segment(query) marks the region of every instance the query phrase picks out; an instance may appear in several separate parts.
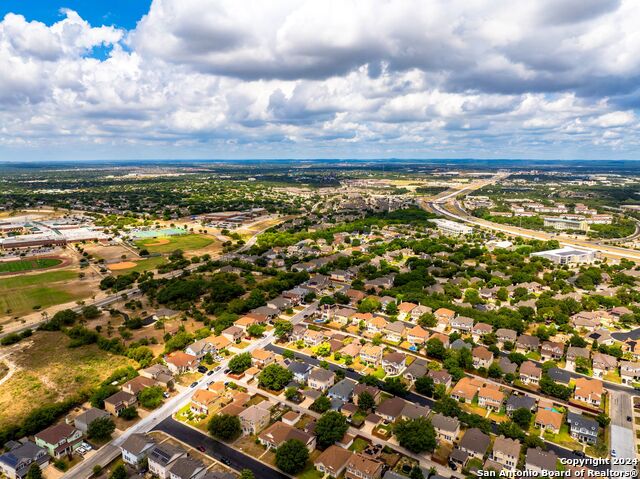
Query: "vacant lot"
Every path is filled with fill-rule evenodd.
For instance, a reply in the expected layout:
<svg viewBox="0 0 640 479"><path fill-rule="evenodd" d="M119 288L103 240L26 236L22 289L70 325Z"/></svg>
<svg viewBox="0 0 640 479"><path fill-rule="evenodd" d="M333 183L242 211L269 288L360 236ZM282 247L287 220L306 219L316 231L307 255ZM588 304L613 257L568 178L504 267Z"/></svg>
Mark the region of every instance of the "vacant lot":
<svg viewBox="0 0 640 479"><path fill-rule="evenodd" d="M179 249L186 253L204 248L210 245L216 240L212 237L207 235L189 234L188 235L174 236L159 238L153 238L136 241L135 244L141 249L146 249L152 253L169 253L175 250Z"/></svg>
<svg viewBox="0 0 640 479"><path fill-rule="evenodd" d="M60 332L37 332L24 343L24 348L12 354L12 360L19 370L0 388L0 427L19 422L33 409L42 405L64 399L85 388L94 387L109 376L116 368L135 363L127 358L110 354L100 350L94 345L71 349L67 347L69 339Z"/></svg>
<svg viewBox="0 0 640 479"><path fill-rule="evenodd" d="M106 263L120 261L123 256L128 259L136 257L137 256L124 246L116 245L86 244L88 245L82 245L84 251L91 255L98 260L103 259Z"/></svg>
<svg viewBox="0 0 640 479"><path fill-rule="evenodd" d="M0 262L0 273L9 273L26 271L53 267L62 264L63 260L55 258L38 258L36 259L28 259L6 262Z"/></svg>
<svg viewBox="0 0 640 479"><path fill-rule="evenodd" d="M79 279L77 272L70 270L60 270L45 273L5 278L0 278L0 314L17 316L32 312L35 307L45 308L54 305L61 304L88 297L95 292L95 282L89 279Z"/></svg>

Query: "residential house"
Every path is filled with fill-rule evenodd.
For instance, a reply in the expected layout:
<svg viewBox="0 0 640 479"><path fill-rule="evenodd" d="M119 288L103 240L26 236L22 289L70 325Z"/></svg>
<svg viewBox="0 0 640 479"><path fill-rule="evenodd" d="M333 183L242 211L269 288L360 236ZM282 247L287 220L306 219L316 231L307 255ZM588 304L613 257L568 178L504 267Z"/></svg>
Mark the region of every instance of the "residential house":
<svg viewBox="0 0 640 479"><path fill-rule="evenodd" d="M309 329L307 329L305 333L303 338L304 344L308 347L313 347L318 345L325 340L325 335L322 331L318 331Z"/></svg>
<svg viewBox="0 0 640 479"><path fill-rule="evenodd" d="M473 319L468 317L463 316L459 316L450 320L449 324L452 329L464 334L465 333L470 333L473 327Z"/></svg>
<svg viewBox="0 0 640 479"><path fill-rule="evenodd" d="M376 410L376 414L389 422L393 422L400 417L405 406L407 402L403 399L398 397L393 397L383 400Z"/></svg>
<svg viewBox="0 0 640 479"><path fill-rule="evenodd" d="M400 415L401 419L409 420L413 419L417 419L421 417L428 417L430 410L428 407L420 405L405 401L405 405Z"/></svg>
<svg viewBox="0 0 640 479"><path fill-rule="evenodd" d="M276 357L273 352L258 348L251 351L252 365L256 367L261 369L275 361Z"/></svg>
<svg viewBox="0 0 640 479"><path fill-rule="evenodd" d="M443 369L444 370L429 370L427 375L433 379L435 385L442 384L447 389L451 387L452 377L447 371ZM412 364L408 369L413 365Z"/></svg>
<svg viewBox="0 0 640 479"><path fill-rule="evenodd" d="M191 398L190 407L191 412L198 415L208 415L210 411L210 407L220 398L220 395L207 389L197 389Z"/></svg>
<svg viewBox="0 0 640 479"><path fill-rule="evenodd" d="M592 364L593 374L594 377L602 377L610 372L617 371L618 365L618 361L616 357L598 352L594 352L592 360Z"/></svg>
<svg viewBox="0 0 640 479"><path fill-rule="evenodd" d="M532 412L536 410L536 401L534 398L527 395L519 395L513 394L507 399L506 406L506 411L507 415L511 416L516 409L526 409Z"/></svg>
<svg viewBox="0 0 640 479"><path fill-rule="evenodd" d="M165 362L172 374L181 374L195 370L199 364L199 360L196 356L179 351L176 351L164 357Z"/></svg>
<svg viewBox="0 0 640 479"><path fill-rule="evenodd" d="M605 345L610 346L615 342L609 330L601 328L587 335L585 339L589 342L592 343L596 341L600 345Z"/></svg>
<svg viewBox="0 0 640 479"><path fill-rule="evenodd" d="M93 408L93 407L80 414L74 418L74 427L79 430L84 434L86 434L90 426L95 420L100 419L106 417L110 417L109 413L101 409Z"/></svg>
<svg viewBox="0 0 640 479"><path fill-rule="evenodd" d="M406 320L411 317L411 313L418 305L413 303L407 302L402 302L397 306L398 310L398 320Z"/></svg>
<svg viewBox="0 0 640 479"><path fill-rule="evenodd" d="M554 434L558 434L562 425L563 418L562 414L551 409L539 408L537 411L534 422L535 426L545 430L553 432Z"/></svg>
<svg viewBox="0 0 640 479"><path fill-rule="evenodd" d="M297 300L286 297L284 294L272 299L267 302L267 306L276 310L281 311L285 311L290 308L292 308L299 303L301 299ZM302 289L302 291L308 291L303 289ZM301 297L304 298L304 295Z"/></svg>
<svg viewBox="0 0 640 479"><path fill-rule="evenodd" d="M428 339L436 339L440 341L443 345L446 348L450 348L449 336L441 333L435 333Z"/></svg>
<svg viewBox="0 0 640 479"><path fill-rule="evenodd" d="M515 376L517 371L517 364L512 362L505 356L501 356L498 360L497 363L500 368L501 372L505 375L510 374Z"/></svg>
<svg viewBox="0 0 640 479"><path fill-rule="evenodd" d="M556 471L557 467L557 456L553 451L545 452L538 447L536 448L529 448L527 451L525 461L525 470L534 472L538 475L543 475L547 471Z"/></svg>
<svg viewBox="0 0 640 479"><path fill-rule="evenodd" d="M169 469L172 464L180 458L185 456L186 454L182 449L167 443L155 444L149 451L147 455L148 465L148 469L150 473L161 479L171 479Z"/></svg>
<svg viewBox="0 0 640 479"><path fill-rule="evenodd" d="M524 361L520 367L520 380L525 384L530 385L538 385L540 380L542 376L542 369L535 364L534 362L530 361Z"/></svg>
<svg viewBox="0 0 640 479"><path fill-rule="evenodd" d="M25 479L32 464L37 464L42 470L50 463L50 457L45 449L29 441L21 443L16 443L0 456L0 473L10 479Z"/></svg>
<svg viewBox="0 0 640 479"><path fill-rule="evenodd" d="M388 323L383 331L387 340L396 343L400 343L405 334L406 326L402 321L397 321Z"/></svg>
<svg viewBox="0 0 640 479"><path fill-rule="evenodd" d="M483 346L478 346L473 348L472 352L473 364L476 369L481 368L488 368L492 363L494 358L493 353Z"/></svg>
<svg viewBox="0 0 640 479"><path fill-rule="evenodd" d="M447 308L438 308L434 313L435 318L438 322L438 326L443 328L439 330L444 330L445 327L448 326L455 317L456 313L452 310Z"/></svg>
<svg viewBox="0 0 640 479"><path fill-rule="evenodd" d="M406 355L402 353L396 352L391 352L385 354L382 358L382 367L388 376L396 376L402 373L406 366Z"/></svg>
<svg viewBox="0 0 640 479"><path fill-rule="evenodd" d="M241 341L244 334L244 330L238 326L232 325L222 331L221 335L233 343L238 343Z"/></svg>
<svg viewBox="0 0 640 479"><path fill-rule="evenodd" d="M518 463L521 446L520 442L514 439L507 438L501 435L495 439L491 456L492 460L500 464L510 471L514 470Z"/></svg>
<svg viewBox="0 0 640 479"><path fill-rule="evenodd" d="M472 336L475 342L477 342L483 337L487 334L491 333L493 330L492 326L486 323L478 322L473 326L472 331Z"/></svg>
<svg viewBox="0 0 640 479"><path fill-rule="evenodd" d="M518 352L525 354L533 351L537 352L539 350L540 342L538 338L530 335L525 334L521 334L516 341L516 348Z"/></svg>
<svg viewBox="0 0 640 479"><path fill-rule="evenodd" d="M120 415L121 411L127 408L136 406L137 400L136 396L131 394L124 391L120 391L107 398L104 401L104 409L112 415L116 416Z"/></svg>
<svg viewBox="0 0 640 479"><path fill-rule="evenodd" d="M576 363L577 358L583 358L587 360L590 358L590 350L586 348L581 347L569 346L566 353L566 365L569 370L575 371Z"/></svg>
<svg viewBox="0 0 640 479"><path fill-rule="evenodd" d="M460 450L467 452L470 456L482 459L488 450L491 440L489 436L481 431L477 428L471 428L466 431L458 446Z"/></svg>
<svg viewBox="0 0 640 479"><path fill-rule="evenodd" d="M603 384L600 380L580 377L575 380L574 400L582 402L596 407L600 407L602 400L602 396L604 391Z"/></svg>
<svg viewBox="0 0 640 479"><path fill-rule="evenodd" d="M38 433L34 436L35 444L40 447L46 450L50 456L57 459L71 454L82 444L82 432L79 430L65 423L61 423L49 427Z"/></svg>
<svg viewBox="0 0 640 479"><path fill-rule="evenodd" d="M379 461L358 453L353 453L347 462L345 477L347 479L380 479L385 465Z"/></svg>
<svg viewBox="0 0 640 479"><path fill-rule="evenodd" d="M355 322L364 321L366 326L366 330L370 335L382 334L385 330L388 324L386 320L380 316L374 316L370 313L355 313L352 318Z"/></svg>
<svg viewBox="0 0 640 479"><path fill-rule="evenodd" d="M375 404L379 404L381 397L381 391L379 388L360 383L358 383L353 390L353 395L354 403L358 405L360 396L364 391L371 395L374 400Z"/></svg>
<svg viewBox="0 0 640 479"><path fill-rule="evenodd" d="M329 398L334 399L340 400L344 402L348 402L351 398L353 394L355 387L357 383L353 380L348 378L344 378L329 389L327 394Z"/></svg>
<svg viewBox="0 0 640 479"><path fill-rule="evenodd" d="M340 477L342 473L346 470L347 465L353 453L347 449L334 445L330 445L314 462L314 466L321 474L333 477Z"/></svg>
<svg viewBox="0 0 640 479"><path fill-rule="evenodd" d="M362 348L359 342L354 341L344 346L342 349L339 350L339 351L343 357L348 356L352 358L358 357Z"/></svg>
<svg viewBox="0 0 640 479"><path fill-rule="evenodd" d="M134 433L130 435L120 447L122 455L122 459L125 463L135 467L138 467L147 457L148 452L156 445L153 439L145 434Z"/></svg>
<svg viewBox="0 0 640 479"><path fill-rule="evenodd" d="M206 473L206 467L202 462L188 457L180 457L171 464L167 469L169 479L202 479Z"/></svg>
<svg viewBox="0 0 640 479"><path fill-rule="evenodd" d="M570 435L579 441L594 444L597 442L598 436L599 426L596 420L586 417L580 414L569 411L567 415L567 422L570 426Z"/></svg>
<svg viewBox="0 0 640 479"><path fill-rule="evenodd" d="M377 346L372 344L366 344L361 348L359 355L361 361L372 364L376 365L380 363L382 359L383 349L381 346Z"/></svg>
<svg viewBox="0 0 640 479"><path fill-rule="evenodd" d="M413 345L421 345L425 343L429 337L429 332L420 326L416 325L406 331L406 335L407 341Z"/></svg>
<svg viewBox="0 0 640 479"><path fill-rule="evenodd" d="M463 402L472 402L479 389L484 385L483 382L478 379L465 376L466 377L461 378L451 391L450 396L454 399Z"/></svg>
<svg viewBox="0 0 640 479"><path fill-rule="evenodd" d="M419 320L424 314L428 314L432 312L432 309L427 306L421 305L419 303L419 305L412 309L410 313L409 312L409 317L408 319L413 322L415 322Z"/></svg>
<svg viewBox="0 0 640 479"><path fill-rule="evenodd" d="M417 358L402 372L402 377L412 383L417 379L424 376L428 373L427 364L426 360Z"/></svg>
<svg viewBox="0 0 640 479"><path fill-rule="evenodd" d="M174 380L171 371L167 366L163 364L158 363L143 369L139 370L140 376L146 377L155 380L158 384L167 389L173 389L174 384Z"/></svg>
<svg viewBox="0 0 640 479"><path fill-rule="evenodd" d="M499 410L503 404L505 395L497 387L493 386L484 386L478 390L478 405L487 409L494 410Z"/></svg>
<svg viewBox="0 0 640 479"><path fill-rule="evenodd" d="M445 416L436 412L431 418L431 422L436 432L438 439L454 443L460 432L460 422L457 418Z"/></svg>
<svg viewBox="0 0 640 479"><path fill-rule="evenodd" d="M496 329L496 336L499 347L503 347L505 343L509 342L515 344L517 337L517 333L515 330L503 328Z"/></svg>
<svg viewBox="0 0 640 479"><path fill-rule="evenodd" d="M335 372L321 368L316 368L308 374L308 386L313 389L321 391L327 391L330 387L334 385L335 379Z"/></svg>
<svg viewBox="0 0 640 479"><path fill-rule="evenodd" d="M314 450L316 441L314 436L301 430L280 421L278 421L272 424L258 435L258 441L263 445L269 449L276 449L283 443L292 439L296 439L302 442L310 452Z"/></svg>
<svg viewBox="0 0 640 479"><path fill-rule="evenodd" d="M540 350L543 361L560 360L564 355L564 344L556 342L548 341L544 341L541 346Z"/></svg>
<svg viewBox="0 0 640 479"><path fill-rule="evenodd" d="M640 381L640 362L620 361L620 373L623 384L631 384Z"/></svg>
<svg viewBox="0 0 640 479"><path fill-rule="evenodd" d="M153 379L143 376L138 376L122 384L122 390L137 397L142 390L148 387L158 386L158 383Z"/></svg>
<svg viewBox="0 0 640 479"><path fill-rule="evenodd" d="M270 405L268 401L263 401L247 408L238 414L242 429L243 434L248 435L258 434L262 430L267 427L270 421L271 415L269 407Z"/></svg>
<svg viewBox="0 0 640 479"><path fill-rule="evenodd" d="M309 375L312 369L311 365L305 362L301 361L293 361L289 363L287 368L293 375L293 379L300 384L306 384Z"/></svg>

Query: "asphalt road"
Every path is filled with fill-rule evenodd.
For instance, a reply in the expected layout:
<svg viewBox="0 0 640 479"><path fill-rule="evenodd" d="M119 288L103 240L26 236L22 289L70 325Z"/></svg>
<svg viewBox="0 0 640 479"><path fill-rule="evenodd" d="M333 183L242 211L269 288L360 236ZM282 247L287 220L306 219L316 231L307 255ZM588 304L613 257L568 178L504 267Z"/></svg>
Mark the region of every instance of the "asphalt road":
<svg viewBox="0 0 640 479"><path fill-rule="evenodd" d="M289 476L268 466L257 460L231 447L177 421L171 418L166 418L152 430L162 431L181 441L194 447L204 446L206 454L228 465L238 471L246 468L252 470L256 478L273 479L289 479Z"/></svg>
<svg viewBox="0 0 640 479"><path fill-rule="evenodd" d="M627 394L612 392L610 396L611 436L610 445L611 451L615 451L617 457L613 460L619 460L625 463L624 459L632 460L636 458L635 444L633 426L633 407L631 397ZM630 464L613 464L610 468L614 471L632 471L635 467ZM631 421L627 421L627 417L631 417Z"/></svg>

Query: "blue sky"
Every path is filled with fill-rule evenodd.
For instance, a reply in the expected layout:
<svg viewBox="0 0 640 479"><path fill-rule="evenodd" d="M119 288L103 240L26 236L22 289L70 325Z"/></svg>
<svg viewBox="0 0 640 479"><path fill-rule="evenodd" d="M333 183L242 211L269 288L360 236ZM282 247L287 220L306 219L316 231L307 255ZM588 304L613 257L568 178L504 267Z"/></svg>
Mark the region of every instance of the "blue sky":
<svg viewBox="0 0 640 479"><path fill-rule="evenodd" d="M636 0L534 0L525 3L508 0L322 0L184 0L44 1L6 0L0 3L0 160L70 160L162 158L461 158L640 159L640 37L637 33L640 15Z"/></svg>

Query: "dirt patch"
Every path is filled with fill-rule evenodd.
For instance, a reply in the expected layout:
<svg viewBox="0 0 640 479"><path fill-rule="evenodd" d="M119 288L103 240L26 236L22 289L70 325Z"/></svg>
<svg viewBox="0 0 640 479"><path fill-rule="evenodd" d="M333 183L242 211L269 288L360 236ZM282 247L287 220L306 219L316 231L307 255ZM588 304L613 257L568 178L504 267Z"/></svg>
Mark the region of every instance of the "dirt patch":
<svg viewBox="0 0 640 479"><path fill-rule="evenodd" d="M170 243L170 240L165 238L158 238L151 242L146 242L145 241L144 246L158 246L165 245Z"/></svg>
<svg viewBox="0 0 640 479"><path fill-rule="evenodd" d="M121 270L128 269L132 268L136 266L136 262L126 261L125 262L121 262L108 265L108 268L112 270Z"/></svg>

